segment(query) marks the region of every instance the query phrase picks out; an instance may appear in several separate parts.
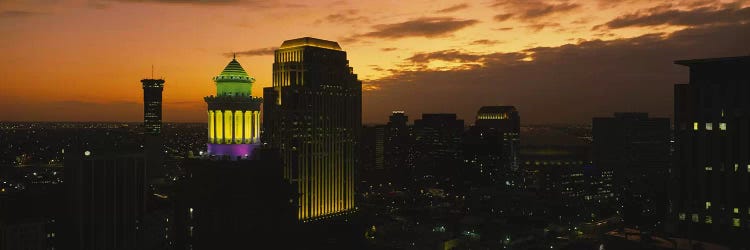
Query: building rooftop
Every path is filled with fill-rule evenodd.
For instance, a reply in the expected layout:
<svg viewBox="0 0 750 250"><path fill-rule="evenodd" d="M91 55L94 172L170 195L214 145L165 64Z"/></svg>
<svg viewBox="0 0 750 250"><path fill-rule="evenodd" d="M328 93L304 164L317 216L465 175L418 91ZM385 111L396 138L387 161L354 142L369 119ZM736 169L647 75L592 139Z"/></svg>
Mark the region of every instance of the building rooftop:
<svg viewBox="0 0 750 250"><path fill-rule="evenodd" d="M310 37L305 37L289 40L283 42L279 49L286 49L290 48L306 46L310 46L328 49L335 50L342 50L338 43L333 41L324 40Z"/></svg>
<svg viewBox="0 0 750 250"><path fill-rule="evenodd" d="M247 72L246 72L236 59L233 58L233 59L224 69L221 73L220 76L248 76Z"/></svg>
<svg viewBox="0 0 750 250"><path fill-rule="evenodd" d="M739 56L737 57L732 57L710 58L697 59L683 60L679 60L675 61L675 64L686 66L692 66L710 64L750 64L750 56Z"/></svg>

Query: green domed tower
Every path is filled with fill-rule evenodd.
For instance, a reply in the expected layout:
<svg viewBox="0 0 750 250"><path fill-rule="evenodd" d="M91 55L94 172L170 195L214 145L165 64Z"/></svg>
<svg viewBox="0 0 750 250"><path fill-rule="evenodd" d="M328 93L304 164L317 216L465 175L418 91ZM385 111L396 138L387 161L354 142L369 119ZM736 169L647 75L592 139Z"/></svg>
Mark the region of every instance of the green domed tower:
<svg viewBox="0 0 750 250"><path fill-rule="evenodd" d="M249 76L237 60L233 58L220 74L213 78L217 88L216 95L203 98L208 105L208 156L227 156L232 159L247 158L251 156L254 149L260 144L260 116L262 98L252 96L251 89L255 79Z"/></svg>

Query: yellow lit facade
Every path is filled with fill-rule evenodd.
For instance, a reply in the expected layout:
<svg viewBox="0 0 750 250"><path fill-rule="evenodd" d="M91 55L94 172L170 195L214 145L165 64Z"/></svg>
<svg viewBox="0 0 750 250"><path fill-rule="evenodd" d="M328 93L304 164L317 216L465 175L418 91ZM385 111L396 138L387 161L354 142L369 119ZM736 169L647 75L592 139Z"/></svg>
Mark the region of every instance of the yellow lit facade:
<svg viewBox="0 0 750 250"><path fill-rule="evenodd" d="M208 124L209 143L218 144L241 144L256 143L260 142L259 134L260 128L260 111L255 111L249 110L243 111L239 110L235 111L228 110L224 111L220 111L208 110L209 117Z"/></svg>
<svg viewBox="0 0 750 250"><path fill-rule="evenodd" d="M355 170L358 163L358 133L361 126L361 83L348 64L345 53L336 42L312 38L300 38L286 41L274 52L273 86L264 89L264 143L280 148L284 164L283 174L285 178L297 187L298 220L305 222L319 220L349 213L356 209L354 201Z"/></svg>

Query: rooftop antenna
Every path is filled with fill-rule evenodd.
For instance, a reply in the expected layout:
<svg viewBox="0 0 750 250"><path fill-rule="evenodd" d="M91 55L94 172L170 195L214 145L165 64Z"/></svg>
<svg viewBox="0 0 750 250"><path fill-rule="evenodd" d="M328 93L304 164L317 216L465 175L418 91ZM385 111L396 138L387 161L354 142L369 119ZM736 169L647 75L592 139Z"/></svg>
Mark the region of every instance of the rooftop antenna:
<svg viewBox="0 0 750 250"><path fill-rule="evenodd" d="M233 52L233 60L237 59L236 58L236 52Z"/></svg>

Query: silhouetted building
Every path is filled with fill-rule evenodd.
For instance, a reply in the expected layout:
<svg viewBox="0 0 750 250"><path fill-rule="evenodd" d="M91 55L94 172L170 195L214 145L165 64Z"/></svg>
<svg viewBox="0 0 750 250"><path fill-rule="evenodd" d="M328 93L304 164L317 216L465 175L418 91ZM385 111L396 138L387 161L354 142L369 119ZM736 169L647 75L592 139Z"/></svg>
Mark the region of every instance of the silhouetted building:
<svg viewBox="0 0 750 250"><path fill-rule="evenodd" d="M273 67L273 87L264 88L264 128L263 141L272 147L280 149L284 165L284 177L298 187L298 218L302 221L312 221L354 211L356 175L360 155L358 146L361 126L361 83L349 65L346 54L336 42L306 37L284 41L274 54L275 60Z"/></svg>
<svg viewBox="0 0 750 250"><path fill-rule="evenodd" d="M535 128L525 132L522 139L523 144L520 153L522 163L523 181L519 183L525 190L537 193L548 201L564 205L555 213L573 220L586 220L597 219L615 212L613 211L604 211L611 207L605 202L612 199L611 185L611 175L593 166L591 159L591 148L588 142L557 130L545 128Z"/></svg>
<svg viewBox="0 0 750 250"><path fill-rule="evenodd" d="M216 84L216 96L209 96L204 98L208 108L208 134L207 155L227 156L231 159L247 158L260 143L260 106L263 98L252 97L251 89L255 79L249 76L234 57L221 73L213 79Z"/></svg>
<svg viewBox="0 0 750 250"><path fill-rule="evenodd" d="M145 166L144 157L139 154L114 153L92 150L82 150L70 149L66 151L65 164L65 184L67 188L67 206L68 216L60 219L65 223L65 230L60 232L65 238L63 249L136 249L140 248L138 235L139 223L145 209L144 201L145 189Z"/></svg>
<svg viewBox="0 0 750 250"><path fill-rule="evenodd" d="M175 196L175 249L218 249L251 248L271 239L277 239L284 235L294 235L296 231L296 202L294 198L295 187L285 180L282 175L283 171L281 159L277 150L258 148L252 153L253 159L229 160L198 158L186 160L184 165L186 169L186 178L179 181ZM297 247L305 242L289 241L273 241L274 247L287 248Z"/></svg>
<svg viewBox="0 0 750 250"><path fill-rule="evenodd" d="M520 118L517 110L512 106L484 106L479 109L476 116L475 125L471 127L464 138L463 149L465 162L467 165L477 177L471 178L476 181L483 182L486 184L512 182L517 181L516 172L519 168L520 128Z"/></svg>
<svg viewBox="0 0 750 250"><path fill-rule="evenodd" d="M594 166L613 174L613 190L622 208L626 223L631 223L642 228L653 228L657 222L662 220L666 214L667 200L666 180L669 176L668 171L671 164L670 123L669 118L650 118L647 113L615 113L613 117L601 117L593 118L593 144Z"/></svg>
<svg viewBox="0 0 750 250"><path fill-rule="evenodd" d="M750 56L738 57L702 59L675 61L676 64L689 67L690 71L689 84L675 84L674 95L675 160L671 175L675 182L670 193L670 208L672 220L677 222L677 232L688 237L725 242L735 246L750 246L750 198L750 136L750 69Z"/></svg>
<svg viewBox="0 0 750 250"><path fill-rule="evenodd" d="M162 126L162 94L165 81L162 79L142 79L141 81L144 93L144 125L146 134L155 135L160 135Z"/></svg>
<svg viewBox="0 0 750 250"><path fill-rule="evenodd" d="M411 149L412 139L411 132L408 124L408 118L404 111L393 111L386 126L384 148L384 164L386 169L403 170L408 168L409 157Z"/></svg>
<svg viewBox="0 0 750 250"><path fill-rule="evenodd" d="M156 177L161 175L165 172L163 167L164 163L163 140L161 131L162 129L162 93L165 80L161 79L141 79L143 89L144 99L144 146L146 165L146 175L149 177Z"/></svg>
<svg viewBox="0 0 750 250"><path fill-rule="evenodd" d="M451 178L456 177L463 165L461 161L461 138L464 128L464 121L457 119L456 114L423 114L421 119L415 120L414 124L415 148L416 154L415 164L414 168L418 176L429 175L433 175L441 178Z"/></svg>

